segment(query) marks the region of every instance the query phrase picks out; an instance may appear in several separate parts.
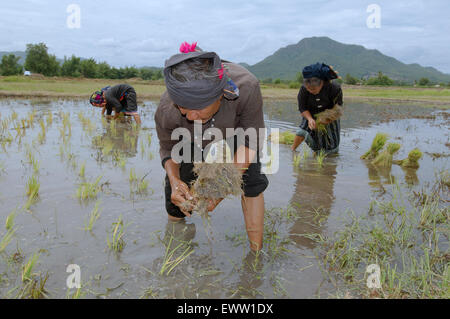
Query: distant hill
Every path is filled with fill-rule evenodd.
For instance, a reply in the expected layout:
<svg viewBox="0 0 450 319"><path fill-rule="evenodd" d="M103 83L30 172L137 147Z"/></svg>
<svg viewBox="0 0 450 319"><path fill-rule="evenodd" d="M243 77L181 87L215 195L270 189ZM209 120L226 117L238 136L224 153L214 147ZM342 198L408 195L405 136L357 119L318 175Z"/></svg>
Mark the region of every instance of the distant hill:
<svg viewBox="0 0 450 319"><path fill-rule="evenodd" d="M343 78L348 73L355 77L362 78L366 78L377 75L379 71L395 80L410 82L425 77L429 79L433 82L444 82L446 83L450 81L450 74L445 74L431 67L423 67L418 64L405 64L376 50L369 50L360 45L354 45L344 44L333 40L327 37L313 37L309 38L305 38L296 44L285 47L278 50L273 54L260 62L248 67L246 67L260 79L277 78L288 80L295 79L297 72L300 72L304 66L318 62L323 62L333 66Z"/></svg>
<svg viewBox="0 0 450 319"><path fill-rule="evenodd" d="M21 57L20 58L18 62L18 63L22 65L25 63L26 56L26 52L24 51L16 51L10 52L4 51L0 51L0 62L3 55L6 55L13 54L17 57Z"/></svg>
<svg viewBox="0 0 450 319"><path fill-rule="evenodd" d="M10 52L4 51L0 51L0 62L3 55L5 55L13 54L17 57L21 57L20 58L18 62L19 64L24 65L26 58L26 52L24 51L14 51ZM56 58L56 59L61 65L64 61L65 60L58 58ZM84 59L82 58L81 58L82 60Z"/></svg>

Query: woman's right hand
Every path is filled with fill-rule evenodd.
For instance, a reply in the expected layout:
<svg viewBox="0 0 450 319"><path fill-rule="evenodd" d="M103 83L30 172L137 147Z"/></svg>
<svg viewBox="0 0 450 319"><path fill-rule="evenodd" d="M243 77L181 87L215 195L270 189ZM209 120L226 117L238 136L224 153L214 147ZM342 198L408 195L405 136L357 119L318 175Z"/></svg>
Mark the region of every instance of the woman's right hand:
<svg viewBox="0 0 450 319"><path fill-rule="evenodd" d="M180 208L180 209L186 216L190 217L192 215L188 212L190 211L183 210L183 206L182 204L188 200L190 200L190 201L194 199L192 195L189 190L189 187L184 182L179 179L173 179L171 182L171 187L172 191L171 196L171 202L175 205Z"/></svg>
<svg viewBox="0 0 450 319"><path fill-rule="evenodd" d="M316 129L316 122L313 118L309 118L308 121L308 125L309 129L313 130Z"/></svg>

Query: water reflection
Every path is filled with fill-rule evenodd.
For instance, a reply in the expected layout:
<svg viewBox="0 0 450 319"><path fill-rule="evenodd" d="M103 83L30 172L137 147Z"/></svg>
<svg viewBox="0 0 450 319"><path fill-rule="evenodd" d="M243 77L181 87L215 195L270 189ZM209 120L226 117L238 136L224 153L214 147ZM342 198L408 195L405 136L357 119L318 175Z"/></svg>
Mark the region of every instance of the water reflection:
<svg viewBox="0 0 450 319"><path fill-rule="evenodd" d="M92 148L97 152L93 155L98 162L106 162L113 160L120 163L121 158L132 158L136 156L138 152L139 127L128 121L123 122L112 120L108 120L102 119L103 133L99 135L92 137Z"/></svg>
<svg viewBox="0 0 450 319"><path fill-rule="evenodd" d="M372 189L373 191L380 192L383 194L386 192L384 185L390 185L396 183L396 177L391 174L392 167L381 167L373 165L368 161L364 161L364 162L368 169L368 175L369 179L368 184Z"/></svg>
<svg viewBox="0 0 450 319"><path fill-rule="evenodd" d="M296 221L290 229L291 238L299 248L314 248L316 243L311 239L298 234L308 234L321 233L328 217L335 198L333 190L337 172L337 157L331 156L325 159L323 168L317 168L316 163L308 162L303 163L304 166L298 170L294 193L289 203L298 211L301 218Z"/></svg>

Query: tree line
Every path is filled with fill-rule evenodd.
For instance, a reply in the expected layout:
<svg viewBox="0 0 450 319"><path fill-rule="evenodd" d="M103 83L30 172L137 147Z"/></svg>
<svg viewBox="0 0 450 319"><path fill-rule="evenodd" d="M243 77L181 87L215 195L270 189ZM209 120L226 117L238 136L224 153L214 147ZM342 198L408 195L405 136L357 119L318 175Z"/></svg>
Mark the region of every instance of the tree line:
<svg viewBox="0 0 450 319"><path fill-rule="evenodd" d="M39 43L37 44L27 44L26 49L26 58L23 66L18 63L20 58L13 54L3 55L0 65L0 74L5 76L22 74L24 70L48 76L82 77L89 78L124 79L139 77L145 80L159 80L163 78L161 69L155 68L138 68L133 66L116 68L111 66L105 62L97 62L94 58L82 59L73 55L69 58L65 57L62 63L57 60L56 56L48 53L48 48L45 43Z"/></svg>
<svg viewBox="0 0 450 319"><path fill-rule="evenodd" d="M358 85L381 86L409 86L412 84L406 82L394 80L390 78L384 74L380 71L377 76L373 77L365 78L359 78L355 77L350 74L346 74L346 76L342 78L333 80L340 84L344 83L350 85ZM303 82L303 77L301 72L298 72L294 80L283 80L279 78L275 79L269 78L264 79L260 82L267 84L278 84L282 85L289 86L289 88L300 88ZM439 84L440 87L446 86L450 87L450 82L446 84L444 83L435 83L425 77L423 77L418 80L414 80L414 85L423 86L425 87L434 85Z"/></svg>

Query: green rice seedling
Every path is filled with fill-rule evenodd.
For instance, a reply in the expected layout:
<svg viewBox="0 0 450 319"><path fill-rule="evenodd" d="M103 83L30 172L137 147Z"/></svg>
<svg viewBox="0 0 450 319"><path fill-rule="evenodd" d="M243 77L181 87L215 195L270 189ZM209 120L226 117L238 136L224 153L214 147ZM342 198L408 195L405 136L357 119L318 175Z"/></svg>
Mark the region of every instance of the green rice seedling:
<svg viewBox="0 0 450 319"><path fill-rule="evenodd" d="M302 153L304 162L307 158L308 158L310 153L306 145L304 143L303 146L303 151Z"/></svg>
<svg viewBox="0 0 450 319"><path fill-rule="evenodd" d="M78 174L79 176L80 177L84 179L85 177L85 164L87 163L83 162L81 166Z"/></svg>
<svg viewBox="0 0 450 319"><path fill-rule="evenodd" d="M93 209L89 215L89 217L85 223L85 228L83 228L87 231L92 231L93 226L100 216L101 209L100 208L100 203L101 202L97 201Z"/></svg>
<svg viewBox="0 0 450 319"><path fill-rule="evenodd" d="M4 251L11 241L15 233L16 229L11 228L7 230L7 231L0 241L0 253L2 253Z"/></svg>
<svg viewBox="0 0 450 319"><path fill-rule="evenodd" d="M34 253L30 258L27 263L24 264L22 268L22 282L25 282L31 280L33 276L33 269L36 264L38 260L40 255L35 253Z"/></svg>
<svg viewBox="0 0 450 319"><path fill-rule="evenodd" d="M386 142L388 139L388 135L384 133L377 133L374 139L370 148L366 153L361 156L361 160L362 159L372 160L375 159L379 152L384 146Z"/></svg>
<svg viewBox="0 0 450 319"><path fill-rule="evenodd" d="M45 276L39 275L39 279L37 279L37 275L34 275L31 279L26 281L23 286L15 297L17 299L38 299L49 298L45 289L45 285L48 279L48 272Z"/></svg>
<svg viewBox="0 0 450 319"><path fill-rule="evenodd" d="M299 154L295 154L293 157L293 163L294 167L298 167L301 161L301 155Z"/></svg>
<svg viewBox="0 0 450 319"><path fill-rule="evenodd" d="M47 126L48 126L52 125L53 119L53 115L51 111L50 110L47 114Z"/></svg>
<svg viewBox="0 0 450 319"><path fill-rule="evenodd" d="M142 159L145 155L145 147L144 142L142 139L140 144L141 154Z"/></svg>
<svg viewBox="0 0 450 319"><path fill-rule="evenodd" d="M147 144L149 148L151 145L152 139L152 135L153 134L149 133L147 135Z"/></svg>
<svg viewBox="0 0 450 319"><path fill-rule="evenodd" d="M45 124L44 119L41 119L39 122L41 129L41 130L44 134L45 136L46 128Z"/></svg>
<svg viewBox="0 0 450 319"><path fill-rule="evenodd" d="M34 175L32 175L28 180L26 186L26 195L29 197L37 197L39 192L40 184L37 177Z"/></svg>
<svg viewBox="0 0 450 319"><path fill-rule="evenodd" d="M82 291L82 287L78 288L77 288L75 292L72 294L70 294L70 289L68 289L66 295L66 299L79 299L83 297L85 293Z"/></svg>
<svg viewBox="0 0 450 319"><path fill-rule="evenodd" d="M406 159L394 161L394 163L403 166L401 167L412 168L419 168L419 164L418 162L422 156L423 154L417 147L409 152L408 156Z"/></svg>
<svg viewBox="0 0 450 319"><path fill-rule="evenodd" d="M117 221L112 224L111 234L107 238L107 244L109 249L117 253L123 251L125 245L124 236L125 230L128 225L129 224L125 225L123 221L122 215L120 215Z"/></svg>
<svg viewBox="0 0 450 319"><path fill-rule="evenodd" d="M130 184L131 184L137 181L138 179L134 168L130 168L129 179Z"/></svg>
<svg viewBox="0 0 450 319"><path fill-rule="evenodd" d="M34 126L35 110L32 110L34 111L28 113L28 123L30 127L34 127Z"/></svg>
<svg viewBox="0 0 450 319"><path fill-rule="evenodd" d="M320 151L316 153L316 161L319 166L319 167L323 167L323 162L326 156L327 156L327 152L326 154L325 150L321 149Z"/></svg>
<svg viewBox="0 0 450 319"><path fill-rule="evenodd" d="M194 250L190 242L180 242L177 246L174 242L174 238L171 234L169 241L166 247L165 254L161 268L159 274L168 276L179 264L186 260L188 256L194 252Z"/></svg>
<svg viewBox="0 0 450 319"><path fill-rule="evenodd" d="M393 157L396 152L400 149L401 145L397 143L389 143L383 151L377 155L377 156L371 163L374 165L389 168L391 167L393 161Z"/></svg>
<svg viewBox="0 0 450 319"><path fill-rule="evenodd" d="M277 141L281 144L292 145L294 141L295 135L294 133L287 131L283 131L279 136L279 141Z"/></svg>
<svg viewBox="0 0 450 319"><path fill-rule="evenodd" d="M15 216L16 218L17 214L16 210L14 210L8 215L6 219L5 226L6 230L9 230L13 228L14 224Z"/></svg>
<svg viewBox="0 0 450 319"><path fill-rule="evenodd" d="M88 182L84 182L80 184L79 188L77 190L76 195L79 200L87 200L96 198L98 193L101 189L101 186L99 185L100 179L101 181L102 176L100 176L92 183Z"/></svg>
<svg viewBox="0 0 450 319"><path fill-rule="evenodd" d="M148 181L147 181L143 179L142 178L138 185L137 191L139 194L143 194L147 192L148 190Z"/></svg>

